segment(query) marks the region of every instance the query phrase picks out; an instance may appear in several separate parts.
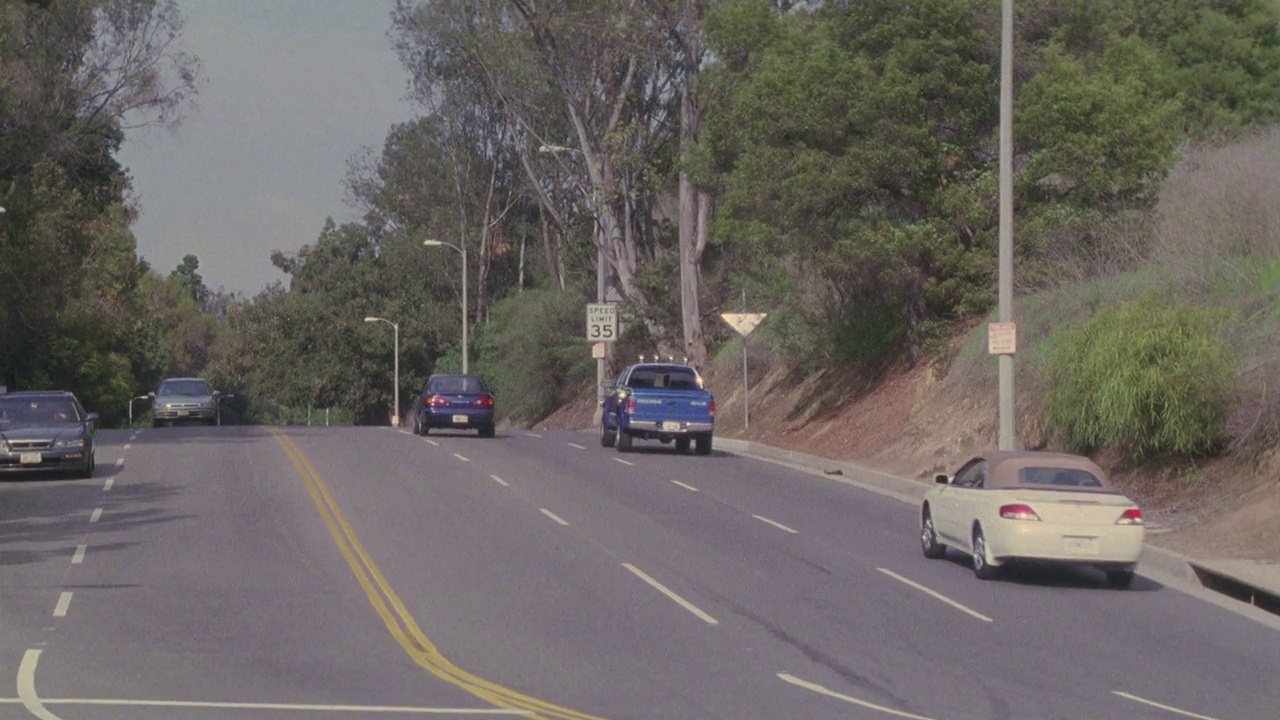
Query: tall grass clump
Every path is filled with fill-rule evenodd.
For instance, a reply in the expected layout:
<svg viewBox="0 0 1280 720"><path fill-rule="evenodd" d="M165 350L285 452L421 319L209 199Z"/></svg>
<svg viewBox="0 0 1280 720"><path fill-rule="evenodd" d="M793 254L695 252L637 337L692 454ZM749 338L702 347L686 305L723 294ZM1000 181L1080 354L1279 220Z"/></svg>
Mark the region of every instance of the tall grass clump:
<svg viewBox="0 0 1280 720"><path fill-rule="evenodd" d="M1226 415L1233 399L1235 373L1226 344L1215 330L1221 321L1214 312L1171 306L1154 293L1098 314L1081 326L1056 333L1049 341L1045 360L1050 390L1046 393L1045 406L1049 432L1077 453L1107 448L1119 449L1135 460L1163 456L1190 456L1216 453L1226 446Z"/></svg>

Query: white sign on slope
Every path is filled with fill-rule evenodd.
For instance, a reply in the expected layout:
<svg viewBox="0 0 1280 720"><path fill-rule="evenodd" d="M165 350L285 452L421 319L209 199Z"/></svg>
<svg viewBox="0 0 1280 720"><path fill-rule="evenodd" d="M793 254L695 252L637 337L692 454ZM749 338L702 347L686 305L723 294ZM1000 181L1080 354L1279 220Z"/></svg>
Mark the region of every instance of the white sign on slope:
<svg viewBox="0 0 1280 720"><path fill-rule="evenodd" d="M746 336L759 325L761 321L766 318L767 313L722 313L721 317L742 336Z"/></svg>

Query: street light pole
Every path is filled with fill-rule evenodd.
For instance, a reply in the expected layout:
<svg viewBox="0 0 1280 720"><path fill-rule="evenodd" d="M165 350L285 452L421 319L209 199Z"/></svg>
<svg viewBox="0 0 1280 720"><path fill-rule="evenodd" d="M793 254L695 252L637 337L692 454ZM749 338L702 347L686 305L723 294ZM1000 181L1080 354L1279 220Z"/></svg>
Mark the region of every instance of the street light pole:
<svg viewBox="0 0 1280 720"><path fill-rule="evenodd" d="M424 246L432 247L439 246L449 247L461 253L462 259L462 373L467 375L468 371L468 283L467 254L464 243L460 246L438 240L428 239L423 242Z"/></svg>
<svg viewBox="0 0 1280 720"><path fill-rule="evenodd" d="M1013 323L1013 49L1014 0L1002 0L1002 12L999 151L999 251L998 274L998 314L1000 323ZM998 359L998 448L1002 450L1014 450L1017 446L1014 391L1014 357L1010 354L999 354Z"/></svg>
<svg viewBox="0 0 1280 720"><path fill-rule="evenodd" d="M393 372L394 381L393 398L394 406L392 418L392 425L398 427L400 424L399 380L398 359L399 358L398 341L398 324L384 318L370 316L364 318L365 323L374 322L384 322L392 326L393 330L393 353L394 357L393 364L394 369Z"/></svg>
<svg viewBox="0 0 1280 720"><path fill-rule="evenodd" d="M141 395L132 398L129 402L129 407L128 411L129 423L130 428L132 428L134 423L133 408L133 403L138 400L143 400L150 399L150 396L146 395ZM4 210L0 207L0 211Z"/></svg>

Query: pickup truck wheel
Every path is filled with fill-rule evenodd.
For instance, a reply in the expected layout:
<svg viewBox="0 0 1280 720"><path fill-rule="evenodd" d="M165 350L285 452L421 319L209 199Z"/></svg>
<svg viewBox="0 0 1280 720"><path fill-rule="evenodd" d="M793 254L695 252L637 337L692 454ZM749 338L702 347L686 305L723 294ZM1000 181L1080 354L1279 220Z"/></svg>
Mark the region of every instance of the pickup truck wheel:
<svg viewBox="0 0 1280 720"><path fill-rule="evenodd" d="M600 442L601 446L606 448L613 447L616 441L617 435L617 431L607 427L602 419L600 434Z"/></svg>
<svg viewBox="0 0 1280 720"><path fill-rule="evenodd" d="M691 444L691 440L686 437L675 439L675 451L679 454L687 453Z"/></svg>
<svg viewBox="0 0 1280 720"><path fill-rule="evenodd" d="M633 437L624 431L617 430L616 446L619 452L631 452L633 445Z"/></svg>
<svg viewBox="0 0 1280 720"><path fill-rule="evenodd" d="M712 434L708 433L708 434L698 436L696 439L696 453L699 455L710 455L712 448Z"/></svg>

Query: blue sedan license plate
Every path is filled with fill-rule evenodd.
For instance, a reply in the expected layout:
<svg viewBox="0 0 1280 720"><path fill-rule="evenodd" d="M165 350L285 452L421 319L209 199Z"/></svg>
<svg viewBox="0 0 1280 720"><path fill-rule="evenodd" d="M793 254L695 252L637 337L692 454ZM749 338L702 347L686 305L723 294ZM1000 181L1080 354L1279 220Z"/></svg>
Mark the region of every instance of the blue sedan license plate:
<svg viewBox="0 0 1280 720"><path fill-rule="evenodd" d="M463 424L467 423L470 418L466 415L462 414L452 415L452 419L454 423Z"/></svg>

